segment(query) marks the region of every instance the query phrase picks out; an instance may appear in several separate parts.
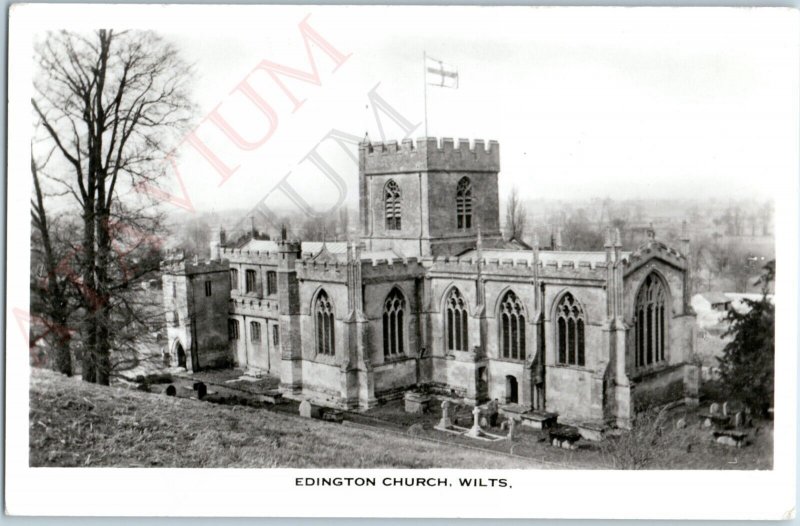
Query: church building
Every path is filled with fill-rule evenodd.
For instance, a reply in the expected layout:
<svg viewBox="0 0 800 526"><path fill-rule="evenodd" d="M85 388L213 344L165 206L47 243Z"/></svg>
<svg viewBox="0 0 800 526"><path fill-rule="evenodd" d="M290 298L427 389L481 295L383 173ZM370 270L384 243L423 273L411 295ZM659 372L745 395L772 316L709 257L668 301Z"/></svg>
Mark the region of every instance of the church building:
<svg viewBox="0 0 800 526"><path fill-rule="evenodd" d="M649 236L645 244L630 252L622 249L619 232L608 230L602 252L564 251L558 241L548 250L504 240L500 232L498 182L500 155L498 142L424 138L384 143L363 142L359 147L359 242L306 242L251 239L241 246L228 246L223 239L212 241L210 261L201 262L171 256L162 265L171 364L191 370L233 366L279 377L284 393L334 407L363 411L415 389L453 397L475 405L491 399L533 411L557 413L559 422L629 427L633 413L652 404L697 401L699 376L693 357L695 317L689 303L688 239L681 240L680 252Z"/></svg>

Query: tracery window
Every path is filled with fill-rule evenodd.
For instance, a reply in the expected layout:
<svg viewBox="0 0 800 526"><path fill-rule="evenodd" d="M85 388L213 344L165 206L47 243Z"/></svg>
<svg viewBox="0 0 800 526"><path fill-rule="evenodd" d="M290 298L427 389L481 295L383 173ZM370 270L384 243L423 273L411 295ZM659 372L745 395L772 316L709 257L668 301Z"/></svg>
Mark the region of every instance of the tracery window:
<svg viewBox="0 0 800 526"><path fill-rule="evenodd" d="M509 291L504 296L500 306L501 334L501 353L503 358L517 359L521 360L525 360L525 323L524 308L521 302L514 292Z"/></svg>
<svg viewBox="0 0 800 526"><path fill-rule="evenodd" d="M405 301L401 292L395 288L388 295L384 305L383 318L383 340L384 356L388 357L404 353L404 315Z"/></svg>
<svg viewBox="0 0 800 526"><path fill-rule="evenodd" d="M456 197L456 203L457 229L468 229L472 228L472 199L471 182L469 178L465 177L458 182Z"/></svg>
<svg viewBox="0 0 800 526"><path fill-rule="evenodd" d="M401 195L399 187L394 180L389 180L385 186L384 193L385 205L386 227L387 230L401 230Z"/></svg>
<svg viewBox="0 0 800 526"><path fill-rule="evenodd" d="M665 360L665 341L668 333L666 323L666 300L667 296L663 281L653 274L649 274L639 290L636 298L634 319L635 333L635 367L642 367Z"/></svg>
<svg viewBox="0 0 800 526"><path fill-rule="evenodd" d="M463 297L458 289L453 288L448 295L446 302L446 324L447 350L455 350L464 351L468 350L468 327L466 303Z"/></svg>
<svg viewBox="0 0 800 526"><path fill-rule="evenodd" d="M316 320L316 348L318 354L331 355L335 355L334 338L334 321L333 308L326 292L323 290L318 293L315 306Z"/></svg>
<svg viewBox="0 0 800 526"><path fill-rule="evenodd" d="M585 320L583 310L580 305L571 293L566 293L559 303L556 313L556 321L557 329L556 333L558 354L558 363L562 364L584 366L585 362Z"/></svg>
<svg viewBox="0 0 800 526"><path fill-rule="evenodd" d="M239 276L238 269L234 268L232 268L231 270L230 268L230 273L231 289L236 291L239 287Z"/></svg>

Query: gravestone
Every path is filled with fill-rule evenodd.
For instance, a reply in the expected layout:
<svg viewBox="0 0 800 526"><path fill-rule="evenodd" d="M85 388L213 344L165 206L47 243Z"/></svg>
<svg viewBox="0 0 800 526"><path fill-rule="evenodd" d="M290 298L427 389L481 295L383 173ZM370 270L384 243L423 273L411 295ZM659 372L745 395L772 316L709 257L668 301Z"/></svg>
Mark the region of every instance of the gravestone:
<svg viewBox="0 0 800 526"><path fill-rule="evenodd" d="M415 436L421 434L423 430L423 425L420 423L415 423L409 427L407 433L410 435Z"/></svg>
<svg viewBox="0 0 800 526"><path fill-rule="evenodd" d="M739 411L734 414L734 426L737 428L743 427L744 425L745 416L743 412Z"/></svg>
<svg viewBox="0 0 800 526"><path fill-rule="evenodd" d="M472 411L473 417L473 424L471 429L467 433L468 436L477 437L481 435L482 431L480 426L481 410L477 405Z"/></svg>
<svg viewBox="0 0 800 526"><path fill-rule="evenodd" d="M312 417L312 408L311 403L307 400L303 400L300 404L299 409L299 413L301 417L310 418Z"/></svg>
<svg viewBox="0 0 800 526"><path fill-rule="evenodd" d="M207 395L207 385L202 382L200 382L196 384L197 397L201 400Z"/></svg>
<svg viewBox="0 0 800 526"><path fill-rule="evenodd" d="M166 389L165 393L166 393L167 396L176 396L176 389L174 385L169 385Z"/></svg>
<svg viewBox="0 0 800 526"><path fill-rule="evenodd" d="M405 412L410 413L415 413L419 414L428 412L431 399L432 398L428 395L410 391L405 393L404 398L404 404Z"/></svg>
<svg viewBox="0 0 800 526"><path fill-rule="evenodd" d="M480 425L482 428L486 428L489 427L489 423L486 417L487 416L481 416L480 421Z"/></svg>
<svg viewBox="0 0 800 526"><path fill-rule="evenodd" d="M730 415L730 409L731 409L730 405L728 401L725 401L722 406L722 409L723 415L728 416Z"/></svg>
<svg viewBox="0 0 800 526"><path fill-rule="evenodd" d="M442 416L439 422L437 427L443 428L447 429L453 426L450 413L452 403L448 400L444 400L441 405L442 411Z"/></svg>
<svg viewBox="0 0 800 526"><path fill-rule="evenodd" d="M709 411L712 414L716 414L720 413L720 405L717 403L712 403Z"/></svg>
<svg viewBox="0 0 800 526"><path fill-rule="evenodd" d="M512 418L509 422L508 427L508 433L507 438L510 442L511 441L515 440L517 432L517 420Z"/></svg>
<svg viewBox="0 0 800 526"><path fill-rule="evenodd" d="M687 427L686 419L684 418L680 418L676 423L676 428L679 429L683 429Z"/></svg>

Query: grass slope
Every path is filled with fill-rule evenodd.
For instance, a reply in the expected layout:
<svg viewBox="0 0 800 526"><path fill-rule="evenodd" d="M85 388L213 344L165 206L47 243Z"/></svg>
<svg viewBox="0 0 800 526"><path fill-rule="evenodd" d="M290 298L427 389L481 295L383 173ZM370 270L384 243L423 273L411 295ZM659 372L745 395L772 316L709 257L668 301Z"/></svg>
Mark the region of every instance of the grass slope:
<svg viewBox="0 0 800 526"><path fill-rule="evenodd" d="M543 467L532 460L518 459L400 436L378 430L364 430L246 407L221 406L190 399L179 399L117 387L103 387L64 377L45 370L33 369L31 375L30 398L30 466L212 467L267 468L271 467L408 468L528 468Z"/></svg>

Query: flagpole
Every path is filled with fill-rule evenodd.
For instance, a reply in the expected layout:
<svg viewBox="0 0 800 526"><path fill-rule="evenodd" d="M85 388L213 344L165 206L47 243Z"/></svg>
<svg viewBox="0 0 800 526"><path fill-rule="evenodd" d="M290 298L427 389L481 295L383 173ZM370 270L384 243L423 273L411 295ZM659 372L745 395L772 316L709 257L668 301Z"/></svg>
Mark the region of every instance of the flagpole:
<svg viewBox="0 0 800 526"><path fill-rule="evenodd" d="M429 137L428 136L428 127L427 104L427 55L425 49L423 52L423 70L424 74L423 78L424 84L424 130L425 138Z"/></svg>

